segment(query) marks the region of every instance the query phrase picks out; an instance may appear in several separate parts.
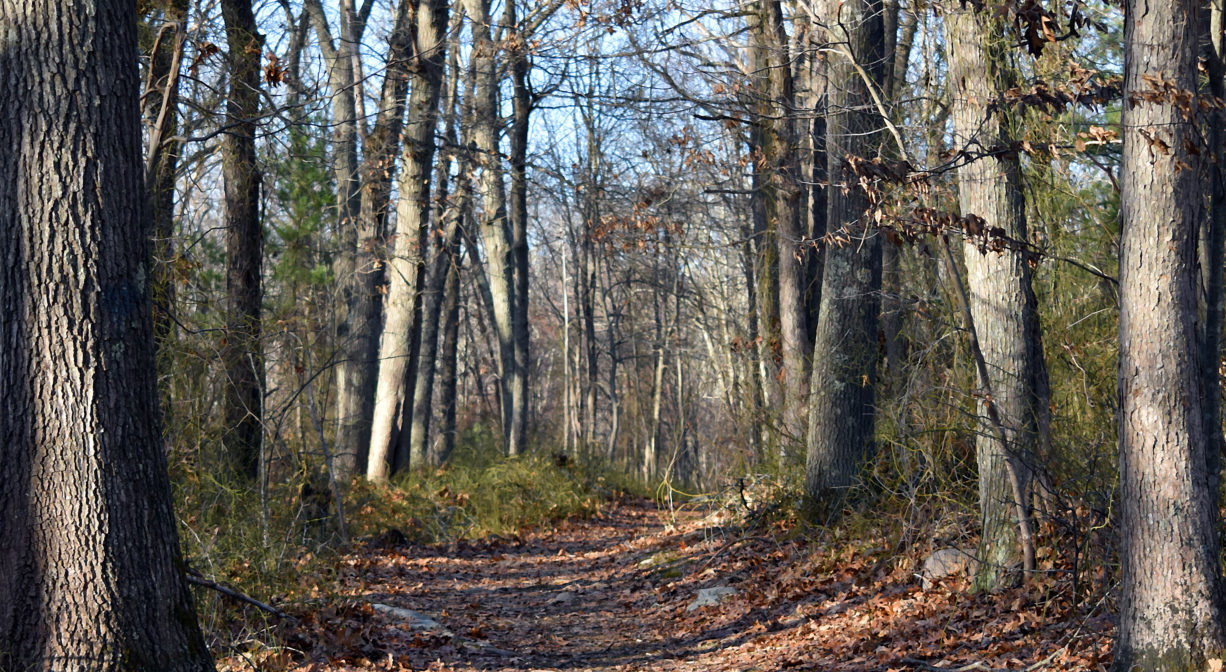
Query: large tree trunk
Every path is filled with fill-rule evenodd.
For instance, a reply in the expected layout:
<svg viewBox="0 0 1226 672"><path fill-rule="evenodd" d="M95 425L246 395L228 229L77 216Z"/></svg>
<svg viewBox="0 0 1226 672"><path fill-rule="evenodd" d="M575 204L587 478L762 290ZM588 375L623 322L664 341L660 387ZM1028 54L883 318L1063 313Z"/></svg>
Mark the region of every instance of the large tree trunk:
<svg viewBox="0 0 1226 672"><path fill-rule="evenodd" d="M212 671L183 570L158 414L150 286L150 242L142 190L135 3L118 1L58 2L0 1L0 22L8 33L0 75L0 143L8 152L0 167L0 302L7 318L0 342L0 465L0 634L0 669L74 671Z"/></svg>
<svg viewBox="0 0 1226 672"><path fill-rule="evenodd" d="M420 323L413 329L414 313L420 313L422 281L431 209L429 199L431 174L435 149L434 135L437 122L445 53L448 6L446 0L425 0L418 6L411 89L404 135L405 150L398 188L397 233L388 262L388 283L385 326L380 346L379 367L367 478L374 481L387 480L391 452L397 441L396 431L402 404L406 403L406 390L411 362L420 339Z"/></svg>
<svg viewBox="0 0 1226 672"><path fill-rule="evenodd" d="M974 585L981 590L997 590L1007 578L1007 570L1022 560L1023 529L1029 529L1028 509L1031 475L1038 453L1040 399L1036 375L1045 367L1041 346L1030 335L1039 333L1037 309L1026 252L1011 244L998 251L987 250L985 239L967 239L964 250L969 285L968 304L988 374L985 393L978 401L977 454L981 521L980 568ZM1009 239L1024 243L1028 239L1018 154L995 151L1012 143L1008 105L1003 102L1003 93L1014 85L1016 77L1007 57L1013 43L1002 38L1008 24L992 9L959 8L951 4L945 11L948 40L949 83L954 125L954 146L974 157L958 168L959 201L963 217L978 216ZM986 405L993 404L1001 426L994 427ZM1014 485L1020 490L1021 501L1015 500Z"/></svg>
<svg viewBox="0 0 1226 672"><path fill-rule="evenodd" d="M1121 580L1118 637L1113 670L1210 670L1209 659L1217 660L1226 644L1222 622L1222 591L1213 500L1209 497L1197 327L1196 256L1199 157L1186 149L1198 138L1190 113L1163 96L1147 101L1154 80L1171 81L1178 93L1197 91L1198 2L1193 0L1147 3L1129 0L1125 8L1125 101L1123 116L1123 162L1121 167L1120 352L1118 379L1120 399L1120 538Z"/></svg>
<svg viewBox="0 0 1226 672"><path fill-rule="evenodd" d="M225 213L227 284L227 321L225 341L221 349L226 374L223 442L233 466L247 480L255 482L260 468L264 375L261 333L263 228L260 218L261 173L257 164L255 137L260 98L261 57L264 40L257 28L250 0L223 0L221 4L227 39L230 71L230 82L224 123L227 128L222 147Z"/></svg>
<svg viewBox="0 0 1226 672"><path fill-rule="evenodd" d="M881 122L863 77L857 69L862 67L874 86L880 87L883 56L883 33L880 0L849 0L837 3L838 15L831 23L831 37L848 52L831 55L828 64L827 152L831 187L828 191L828 227L836 242L825 245L821 303L812 370L805 487L809 511L816 515L838 492L851 486L863 461L874 451L874 397L877 374L877 336L881 281L881 242L870 218L868 198L848 162L853 158L876 156Z"/></svg>

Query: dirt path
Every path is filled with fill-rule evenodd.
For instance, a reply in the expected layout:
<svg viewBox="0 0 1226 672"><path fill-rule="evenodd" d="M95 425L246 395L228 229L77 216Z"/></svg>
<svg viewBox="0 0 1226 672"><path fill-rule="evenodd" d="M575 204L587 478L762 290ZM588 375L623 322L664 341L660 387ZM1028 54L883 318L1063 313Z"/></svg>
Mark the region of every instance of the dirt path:
<svg viewBox="0 0 1226 672"><path fill-rule="evenodd" d="M690 670L892 670L954 668L978 661L985 669L1094 669L1109 661L1109 620L1063 613L1055 598L1035 601L1021 594L971 598L954 585L922 592L906 562L884 561L879 548L825 553L808 543L775 541L767 536L732 538L688 515L671 527L649 502L610 504L599 516L515 539L426 548L416 547L350 556L352 590L340 607L309 615L300 626L298 669L571 671ZM733 587L738 592L718 605L687 611L699 587ZM411 617L372 604L409 610L436 620L443 629L414 629Z"/></svg>
<svg viewBox="0 0 1226 672"><path fill-rule="evenodd" d="M521 541L410 550L393 563L403 571L369 585L368 600L419 611L436 619L456 635L451 638L421 634L415 639L424 646L406 652L413 670L440 661L433 669L462 670L612 670L661 669L665 660L692 656L694 642L671 636L660 622L661 607L684 598L667 594L664 576L677 574L675 558L666 552L678 540L665 531L661 514L650 504L638 502L611 506L594 519L566 523L547 535L531 535Z"/></svg>

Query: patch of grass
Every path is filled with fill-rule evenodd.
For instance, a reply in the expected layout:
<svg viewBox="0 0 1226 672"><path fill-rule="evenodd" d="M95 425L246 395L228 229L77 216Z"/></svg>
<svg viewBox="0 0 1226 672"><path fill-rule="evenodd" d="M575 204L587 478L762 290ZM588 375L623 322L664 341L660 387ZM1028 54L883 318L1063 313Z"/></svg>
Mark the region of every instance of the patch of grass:
<svg viewBox="0 0 1226 672"><path fill-rule="evenodd" d="M605 495L578 469L558 465L550 458L533 454L506 458L464 459L439 469L400 475L389 484L356 483L349 491L351 534L359 537L376 535L392 529L399 530L411 542L428 543L511 535L526 527L533 527L576 516L585 517L597 511Z"/></svg>

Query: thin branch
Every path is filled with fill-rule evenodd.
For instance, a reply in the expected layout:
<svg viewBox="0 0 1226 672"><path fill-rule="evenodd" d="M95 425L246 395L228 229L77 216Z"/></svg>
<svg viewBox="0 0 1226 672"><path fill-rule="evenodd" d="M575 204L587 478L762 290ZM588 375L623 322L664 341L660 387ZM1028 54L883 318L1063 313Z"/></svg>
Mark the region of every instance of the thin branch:
<svg viewBox="0 0 1226 672"><path fill-rule="evenodd" d="M199 573L189 569L186 577L189 583L214 590L233 599L249 604L281 618L292 619L290 615L283 611L234 589L203 577Z"/></svg>

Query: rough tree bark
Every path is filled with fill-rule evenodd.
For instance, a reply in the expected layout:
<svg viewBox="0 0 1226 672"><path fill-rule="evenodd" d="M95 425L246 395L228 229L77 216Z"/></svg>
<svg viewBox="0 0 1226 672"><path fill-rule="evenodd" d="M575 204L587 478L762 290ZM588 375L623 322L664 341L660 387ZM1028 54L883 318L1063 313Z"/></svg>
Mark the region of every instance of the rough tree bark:
<svg viewBox="0 0 1226 672"><path fill-rule="evenodd" d="M0 1L0 21L7 35L0 68L0 140L7 153L0 167L0 300L7 319L0 340L0 460L0 634L0 669L72 671L212 671L183 571L159 420L153 350L150 255L139 121L135 3L110 0L60 2Z"/></svg>
<svg viewBox="0 0 1226 672"><path fill-rule="evenodd" d="M851 486L862 463L873 452L874 400L877 372L877 337L881 282L881 243L869 217L870 202L850 166L850 159L877 155L881 123L867 86L880 87L884 57L881 0L851 0L837 3L838 15L830 19L831 39L841 47L829 60L827 82L828 102L826 140L831 187L827 193L829 234L835 241L825 245L821 303L813 357L805 484L806 506L814 516L830 503L832 494Z"/></svg>
<svg viewBox="0 0 1226 672"><path fill-rule="evenodd" d="M262 175L257 164L255 137L260 98L261 61L264 37L258 32L250 0L222 0L221 5L227 39L230 79L224 123L226 128L222 149L222 165L224 186L227 283L227 323L221 352L226 373L223 441L229 458L241 476L254 483L260 468L264 376L261 329L263 231L259 206Z"/></svg>
<svg viewBox="0 0 1226 672"><path fill-rule="evenodd" d="M1121 578L1118 636L1113 670L1126 671L1217 669L1226 641L1222 621L1222 587L1213 501L1209 497L1197 327L1196 251L1199 202L1198 154L1187 151L1199 132L1193 126L1197 85L1198 0L1180 0L1158 3L1129 0L1125 6L1125 68L1121 180L1120 347L1118 378L1120 401L1120 540ZM1153 84L1154 80L1173 83L1173 96ZM1193 95L1190 107L1178 104L1183 95Z"/></svg>
<svg viewBox="0 0 1226 672"><path fill-rule="evenodd" d="M435 146L434 134L437 122L445 53L448 6L446 0L425 0L417 7L409 101L403 141L405 146L398 186L397 233L388 261L387 276L386 320L380 345L379 366L367 477L372 481L386 480L392 451L397 441L396 432L402 404L412 402L405 396L411 361L417 346L413 341L420 338L420 324L413 330L414 314L420 312L422 283L431 209L429 196Z"/></svg>
<svg viewBox="0 0 1226 672"><path fill-rule="evenodd" d="M987 239L967 239L963 254L968 272L968 303L989 377L987 384L991 397L978 399L976 451L979 473L979 502L981 518L980 563L974 586L981 590L997 590L1008 578L1008 569L1023 560L1021 530L1028 525L1028 506L1032 469L1039 453L1040 374L1045 378L1045 366L1041 345L1031 337L1040 328L1027 253L1007 243L1001 250L987 250ZM997 230L1010 241L1028 241L1019 155L999 150L1013 143L1009 105L1003 99L1004 92L1015 85L1016 77L1008 58L1014 43L1006 36L1008 27L1002 16L992 9L952 4L944 9L948 40L948 78L953 119L953 146L969 155L958 171L958 190L961 215L982 217L986 229ZM994 427L985 405L994 404L1001 426ZM1015 501L1012 478L1016 478L1023 500Z"/></svg>

